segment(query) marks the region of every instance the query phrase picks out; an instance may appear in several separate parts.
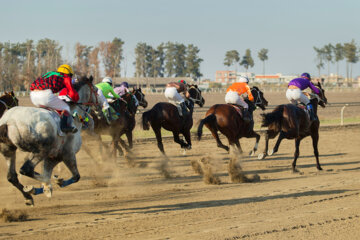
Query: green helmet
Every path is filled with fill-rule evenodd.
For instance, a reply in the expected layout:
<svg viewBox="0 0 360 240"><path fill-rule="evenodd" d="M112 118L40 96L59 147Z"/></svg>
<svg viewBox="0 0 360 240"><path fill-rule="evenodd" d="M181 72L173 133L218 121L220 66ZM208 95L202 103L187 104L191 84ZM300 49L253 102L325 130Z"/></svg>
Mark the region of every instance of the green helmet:
<svg viewBox="0 0 360 240"><path fill-rule="evenodd" d="M185 80L179 80L178 82L180 83L187 84Z"/></svg>

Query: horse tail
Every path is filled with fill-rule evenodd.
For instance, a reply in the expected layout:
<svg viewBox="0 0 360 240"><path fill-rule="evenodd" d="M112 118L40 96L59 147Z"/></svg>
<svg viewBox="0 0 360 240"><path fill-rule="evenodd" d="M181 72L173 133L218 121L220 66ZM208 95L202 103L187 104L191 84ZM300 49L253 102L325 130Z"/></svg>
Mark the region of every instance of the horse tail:
<svg viewBox="0 0 360 240"><path fill-rule="evenodd" d="M142 122L143 130L149 130L150 128L149 118L151 113L151 110L147 111L142 114Z"/></svg>
<svg viewBox="0 0 360 240"><path fill-rule="evenodd" d="M205 118L201 120L199 125L198 127L197 136L198 134L198 138L199 142L201 140L203 125L206 124L211 123L215 123L216 121L216 116L215 114L211 114L209 115Z"/></svg>
<svg viewBox="0 0 360 240"><path fill-rule="evenodd" d="M0 126L0 142L3 143L4 143L16 149L16 148L11 141L8 136L8 125L6 124Z"/></svg>
<svg viewBox="0 0 360 240"><path fill-rule="evenodd" d="M261 114L262 118L262 127L267 127L274 123L278 125L280 129L281 119L282 121L284 108L283 106L279 106L271 112L269 113Z"/></svg>

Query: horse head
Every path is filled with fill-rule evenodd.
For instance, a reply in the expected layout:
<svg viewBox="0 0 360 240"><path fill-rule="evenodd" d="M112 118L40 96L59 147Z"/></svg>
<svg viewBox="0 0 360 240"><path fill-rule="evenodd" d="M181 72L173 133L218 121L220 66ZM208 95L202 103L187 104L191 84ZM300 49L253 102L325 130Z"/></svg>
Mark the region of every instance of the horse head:
<svg viewBox="0 0 360 240"><path fill-rule="evenodd" d="M327 99L325 95L325 91L322 87L320 83L321 82L316 82L318 83L314 85L319 89L320 92L318 96L317 94L318 98L318 103L321 107L325 108L325 107L327 103Z"/></svg>
<svg viewBox="0 0 360 240"><path fill-rule="evenodd" d="M193 101L193 102L197 104L201 107L203 107L204 103L205 103L205 99L203 98L201 94L201 90L199 89L197 85L189 85L188 91L190 95L190 97L189 99Z"/></svg>
<svg viewBox="0 0 360 240"><path fill-rule="evenodd" d="M143 93L142 92L141 88L133 88L132 92L131 92L137 99L139 103L139 105L143 107L144 108L146 108L148 105L148 103L145 98L145 94Z"/></svg>
<svg viewBox="0 0 360 240"><path fill-rule="evenodd" d="M129 113L133 115L134 114L136 113L137 107L135 104L135 101L133 99L133 95L130 93L125 93L125 94L121 96L121 100L125 105L125 109L127 109Z"/></svg>
<svg viewBox="0 0 360 240"><path fill-rule="evenodd" d="M251 92L254 98L254 104L259 107L263 110L265 110L268 105L268 101L264 98L264 94L263 93L258 87L255 86L251 88Z"/></svg>

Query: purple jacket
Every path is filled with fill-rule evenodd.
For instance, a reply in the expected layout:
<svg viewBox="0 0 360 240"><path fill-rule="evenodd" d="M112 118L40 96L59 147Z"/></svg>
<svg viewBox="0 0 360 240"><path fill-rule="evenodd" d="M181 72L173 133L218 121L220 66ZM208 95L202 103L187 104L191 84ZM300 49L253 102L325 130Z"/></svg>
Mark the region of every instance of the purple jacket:
<svg viewBox="0 0 360 240"><path fill-rule="evenodd" d="M119 86L121 87L116 87L114 90L114 92L120 96L124 95L126 93L130 91L124 86Z"/></svg>
<svg viewBox="0 0 360 240"><path fill-rule="evenodd" d="M320 92L319 89L314 86L308 79L302 78L295 78L289 82L288 86L293 85L297 87L302 90L303 90L309 87L310 88L317 94L321 93Z"/></svg>

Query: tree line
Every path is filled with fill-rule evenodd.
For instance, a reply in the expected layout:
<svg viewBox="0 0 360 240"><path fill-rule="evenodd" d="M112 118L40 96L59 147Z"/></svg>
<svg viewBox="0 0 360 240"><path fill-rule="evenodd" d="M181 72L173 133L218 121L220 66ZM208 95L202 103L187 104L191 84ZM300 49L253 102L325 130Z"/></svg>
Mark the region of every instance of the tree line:
<svg viewBox="0 0 360 240"><path fill-rule="evenodd" d="M231 50L226 52L225 55L224 61L224 65L228 67L235 66L235 72L237 72L237 65L239 65L244 67L247 73L248 69L254 67L254 61L251 55L251 51L250 49L246 49L244 56L241 57L238 51L236 50ZM263 76L265 73L265 61L268 60L268 49L262 48L258 53L258 57L263 63Z"/></svg>
<svg viewBox="0 0 360 240"><path fill-rule="evenodd" d="M350 42L346 43L327 44L322 47L313 47L316 53L316 66L318 70L319 76L321 75L321 69L325 68L325 63L327 64L327 68L328 76L330 75L330 66L332 63L336 63L336 73L339 77L339 62L346 60L346 79L352 79L352 71L353 65L359 61L360 52L354 40Z"/></svg>
<svg viewBox="0 0 360 240"><path fill-rule="evenodd" d="M13 43L7 42L0 42L0 90L28 90L30 84L38 77L49 71L55 71L60 64L69 63L68 59L64 59L62 54L63 48L57 41L46 38L38 41L28 40L24 42ZM161 44L155 48L145 43L138 43L135 49L135 77L191 77L197 79L202 76L200 69L200 64L203 60L198 56L200 49L192 44L185 46L184 44L168 42ZM71 65L77 75L92 75L98 80L102 74L112 77L121 77L121 67L124 60L124 41L119 38L115 38L111 41L103 41L94 46L85 45L78 42L75 44L74 55L74 60Z"/></svg>

